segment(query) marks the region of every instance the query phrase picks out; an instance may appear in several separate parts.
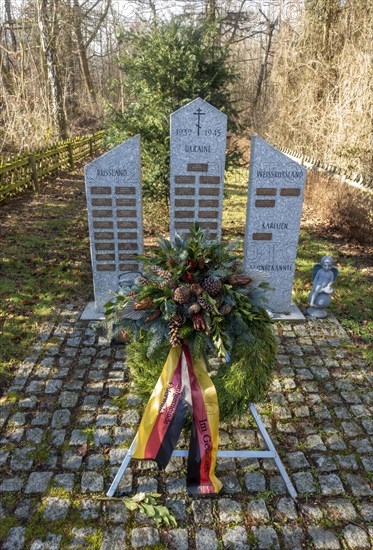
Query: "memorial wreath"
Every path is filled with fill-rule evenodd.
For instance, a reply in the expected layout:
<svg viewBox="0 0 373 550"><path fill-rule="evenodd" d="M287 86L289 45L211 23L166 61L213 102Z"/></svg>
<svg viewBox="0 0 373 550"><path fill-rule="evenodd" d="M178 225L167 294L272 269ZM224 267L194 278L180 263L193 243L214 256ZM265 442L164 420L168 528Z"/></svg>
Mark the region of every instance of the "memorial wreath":
<svg viewBox="0 0 373 550"><path fill-rule="evenodd" d="M245 273L241 262L234 253L235 245L229 246L208 240L208 235L196 222L191 228L189 238L176 237L173 243L165 239L159 240L159 246L148 255L139 257L143 265L143 270L130 287L122 287L114 299L106 304L105 316L114 335L125 332L129 339L126 350L126 359L138 394L148 399L160 376L171 349L186 349L192 362L200 360L209 366L209 357L215 356L215 360L211 362L210 371L217 394L221 419L226 419L239 416L246 412L248 404L259 400L263 395L271 379L276 350L276 342L271 326L271 321L263 305L266 290L265 275L260 272Z"/></svg>
<svg viewBox="0 0 373 550"><path fill-rule="evenodd" d="M244 273L240 262L229 247L208 240L207 235L196 222L191 228L189 238L176 237L173 244L167 240L161 240L151 255L138 257L143 263L143 272L129 287L123 288L113 301L106 304L106 315L117 331L124 331L130 338L126 353L126 360L139 393L149 398L134 443L133 458L153 459L163 468L168 463L190 412L192 422L187 467L187 486L189 494L215 494L221 490L222 484L215 474L219 433L219 416L226 418L242 414L249 403L260 398L270 381L276 346L268 315L259 303L263 293L263 274ZM212 381L207 369L209 351L223 359Z"/></svg>

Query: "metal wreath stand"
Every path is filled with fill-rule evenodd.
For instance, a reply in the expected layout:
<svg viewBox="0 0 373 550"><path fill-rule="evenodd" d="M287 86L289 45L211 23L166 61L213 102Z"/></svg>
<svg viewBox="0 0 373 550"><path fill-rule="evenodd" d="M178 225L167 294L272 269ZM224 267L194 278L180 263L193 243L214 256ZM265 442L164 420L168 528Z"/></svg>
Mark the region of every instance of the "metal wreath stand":
<svg viewBox="0 0 373 550"><path fill-rule="evenodd" d="M253 403L249 403L249 407L250 411L255 421L259 431L265 442L268 450L259 451L255 450L218 450L217 457L228 458L250 458L273 459L290 495L293 499L297 499L297 493L290 479L271 439ZM132 442L120 467L107 493L108 498L113 496L131 460L137 436L137 434ZM188 457L189 449L184 450L173 450L171 457Z"/></svg>

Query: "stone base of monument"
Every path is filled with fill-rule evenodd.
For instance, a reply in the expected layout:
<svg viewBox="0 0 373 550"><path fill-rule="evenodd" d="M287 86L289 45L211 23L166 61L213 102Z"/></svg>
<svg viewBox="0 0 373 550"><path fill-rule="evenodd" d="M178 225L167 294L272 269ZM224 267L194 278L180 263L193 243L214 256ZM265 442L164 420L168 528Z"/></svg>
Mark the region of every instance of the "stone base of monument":
<svg viewBox="0 0 373 550"><path fill-rule="evenodd" d="M93 301L88 303L87 304L81 315L80 319L84 321L104 320L105 316L103 312L97 310L95 306L95 302Z"/></svg>
<svg viewBox="0 0 373 550"><path fill-rule="evenodd" d="M317 308L313 307L309 307L307 310L307 314L312 317L320 319L320 318L324 318L328 316L328 313L326 309Z"/></svg>
<svg viewBox="0 0 373 550"><path fill-rule="evenodd" d="M285 313L277 313L269 311L268 312L272 320L275 321L290 322L294 324L306 322L306 318L297 306L293 302L290 306L289 311Z"/></svg>
<svg viewBox="0 0 373 550"><path fill-rule="evenodd" d="M283 313L275 313L268 310L268 312L272 320L277 321L285 321L290 322L294 324L301 323L305 322L305 317L298 307L292 303L289 309L289 312ZM96 309L94 301L87 303L87 304L81 316L81 320L91 321L98 320L105 320L105 315L101 312ZM315 317L325 317L326 315L319 316L317 315L311 315ZM312 314L307 310L308 315ZM321 309L316 311L322 311Z"/></svg>

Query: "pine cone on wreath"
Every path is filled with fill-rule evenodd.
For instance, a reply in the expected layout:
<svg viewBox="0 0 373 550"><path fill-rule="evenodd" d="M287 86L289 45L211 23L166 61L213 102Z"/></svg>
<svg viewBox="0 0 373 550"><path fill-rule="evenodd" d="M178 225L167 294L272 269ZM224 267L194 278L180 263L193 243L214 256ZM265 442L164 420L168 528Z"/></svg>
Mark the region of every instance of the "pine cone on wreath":
<svg viewBox="0 0 373 550"><path fill-rule="evenodd" d="M198 284L195 283L190 286L190 290L194 295L198 296L202 295L204 290L203 291L203 287Z"/></svg>
<svg viewBox="0 0 373 550"><path fill-rule="evenodd" d="M167 270L161 268L157 266L154 266L152 269L154 273L160 277L166 280L169 280L171 277L171 273Z"/></svg>
<svg viewBox="0 0 373 550"><path fill-rule="evenodd" d="M205 310L210 312L211 311L213 310L213 305L209 303L206 299L201 296L200 295L197 299L197 303Z"/></svg>
<svg viewBox="0 0 373 550"><path fill-rule="evenodd" d="M208 276L210 277L207 277L203 280L202 285L203 289L211 296L216 296L221 292L222 288L222 283L219 278Z"/></svg>
<svg viewBox="0 0 373 550"><path fill-rule="evenodd" d="M219 313L223 316L229 315L233 308L232 306L228 304L224 304L224 305L220 308Z"/></svg>
<svg viewBox="0 0 373 550"><path fill-rule="evenodd" d="M178 285L178 284L173 282L169 280L164 280L158 283L159 288L163 289L164 288L176 289Z"/></svg>
<svg viewBox="0 0 373 550"><path fill-rule="evenodd" d="M184 324L185 320L185 318L181 315L176 313L169 323L169 338L171 346L174 347L178 346L181 342L179 337L179 333L180 327Z"/></svg>
<svg viewBox="0 0 373 550"><path fill-rule="evenodd" d="M199 313L201 311L201 307L200 304L196 303L194 303L189 307L188 312L191 316L192 315Z"/></svg>
<svg viewBox="0 0 373 550"><path fill-rule="evenodd" d="M176 288L174 292L173 298L175 302L182 304L187 304L190 300L191 296L191 292L188 286L181 286L177 288Z"/></svg>

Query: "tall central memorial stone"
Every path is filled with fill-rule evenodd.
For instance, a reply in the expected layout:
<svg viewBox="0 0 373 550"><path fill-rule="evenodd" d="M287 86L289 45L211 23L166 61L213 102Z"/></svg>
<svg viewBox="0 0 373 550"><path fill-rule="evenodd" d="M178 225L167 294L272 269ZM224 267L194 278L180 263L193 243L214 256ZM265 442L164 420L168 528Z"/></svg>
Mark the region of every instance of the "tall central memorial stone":
<svg viewBox="0 0 373 550"><path fill-rule="evenodd" d="M209 229L211 239L221 239L221 230L227 124L227 116L204 100L198 98L171 114L170 146L170 201L171 205L170 228L170 237L173 242L175 234L186 235L191 224L195 221L200 222L201 227Z"/></svg>
<svg viewBox="0 0 373 550"><path fill-rule="evenodd" d="M297 308L291 303L291 297L297 251L302 206L306 174L306 170L299 164L290 159L258 136L254 136L251 141L249 183L247 207L247 222L245 234L245 256L244 261L246 270L260 270L269 274L269 284L272 290L268 292L268 302L265 306L280 319L282 314L293 314L304 319Z"/></svg>
<svg viewBox="0 0 373 550"><path fill-rule="evenodd" d="M143 252L142 196L141 185L140 146L140 136L138 135L130 139L88 164L85 168L85 177L93 280L95 303L89 304L83 314L82 319L92 319L100 317L104 310L104 304L119 290L120 278L126 272L135 272L139 270L139 264L136 255Z"/></svg>

